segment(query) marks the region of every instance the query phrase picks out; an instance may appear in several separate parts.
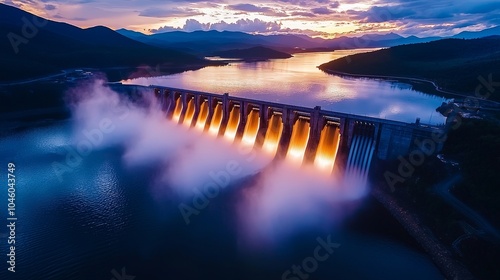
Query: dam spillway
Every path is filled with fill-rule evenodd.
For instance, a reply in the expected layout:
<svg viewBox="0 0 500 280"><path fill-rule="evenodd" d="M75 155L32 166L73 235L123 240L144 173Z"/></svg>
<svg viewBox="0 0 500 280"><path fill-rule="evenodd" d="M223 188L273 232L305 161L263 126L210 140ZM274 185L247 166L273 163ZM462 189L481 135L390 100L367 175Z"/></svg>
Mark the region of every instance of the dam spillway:
<svg viewBox="0 0 500 280"><path fill-rule="evenodd" d="M331 173L336 170L348 177L355 177L366 181L373 159L387 160L406 155L416 148L417 139L430 139L433 133L437 133L441 128L434 126L401 122L324 110L319 107L309 108L237 97L226 94L218 94L155 86L149 86L149 90L153 91L158 99L167 118L181 125L200 130L217 137L259 149L273 157L286 159L299 165L309 164L326 173ZM442 147L437 147L436 153L440 151Z"/></svg>

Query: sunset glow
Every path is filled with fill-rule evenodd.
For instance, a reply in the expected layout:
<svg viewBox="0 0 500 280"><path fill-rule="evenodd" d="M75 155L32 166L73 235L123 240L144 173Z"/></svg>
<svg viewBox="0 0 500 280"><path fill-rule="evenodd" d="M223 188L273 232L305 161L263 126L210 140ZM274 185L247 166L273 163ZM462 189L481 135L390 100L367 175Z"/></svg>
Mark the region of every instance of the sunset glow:
<svg viewBox="0 0 500 280"><path fill-rule="evenodd" d="M162 2L152 0L140 1L73 1L69 0L53 1L1 0L0 2L17 7L55 21L63 21L84 28L101 25L114 29L124 28L148 34L178 30L184 31L207 30L224 30L263 34L297 33L328 38L350 35L396 32L401 35L434 36L452 35L466 30L473 31L496 26L500 23L496 15L500 8L496 0L483 0L468 2L453 0L439 1L419 0L410 2L390 0L375 1L371 0L351 1L311 0L264 0L245 2L230 0L222 2L198 1L194 0Z"/></svg>

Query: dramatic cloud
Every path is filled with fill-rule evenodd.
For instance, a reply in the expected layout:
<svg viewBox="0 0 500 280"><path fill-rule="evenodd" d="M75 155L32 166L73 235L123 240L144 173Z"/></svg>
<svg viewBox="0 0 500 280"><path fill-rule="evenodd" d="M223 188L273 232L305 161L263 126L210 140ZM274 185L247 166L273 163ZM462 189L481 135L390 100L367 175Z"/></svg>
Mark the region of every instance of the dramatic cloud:
<svg viewBox="0 0 500 280"><path fill-rule="evenodd" d="M224 31L239 31L253 33L263 33L280 31L282 28L282 24L277 22L268 22L258 19L240 19L233 23L228 23L224 21L217 22L213 23L208 23L204 24L192 19L187 20L183 27L179 28L175 28L170 26L165 26L158 29L149 30L153 33L158 33L175 30L190 31L202 30L207 31L211 30Z"/></svg>
<svg viewBox="0 0 500 280"><path fill-rule="evenodd" d="M228 5L227 7L232 10L236 10L248 12L266 12L272 10L268 7L259 7L252 4L237 4L235 5Z"/></svg>
<svg viewBox="0 0 500 280"><path fill-rule="evenodd" d="M147 8L139 13L139 16L148 17L162 18L167 17L186 17L191 16L202 15L203 13L193 9L185 8L174 8L170 9L152 8Z"/></svg>
<svg viewBox="0 0 500 280"><path fill-rule="evenodd" d="M322 0L276 0L276 2L280 2L289 4L303 7L320 6L331 5L329 4L339 3L338 1Z"/></svg>
<svg viewBox="0 0 500 280"><path fill-rule="evenodd" d="M331 3L330 3L329 7L333 9L335 9L339 7L340 6L340 2L339 1L335 1Z"/></svg>
<svg viewBox="0 0 500 280"><path fill-rule="evenodd" d="M493 27L500 24L500 2L496 0L477 0L473 1L451 0L345 0L341 1L325 0L257 0L253 1L231 0L208 1L204 0L175 0L171 1L141 0L116 1L106 0L99 1L93 0L0 0L0 2L52 19L63 19L69 23L84 27L103 25L116 29L123 28L144 32L161 32L175 30L226 30L265 33L285 32L289 29L293 32L300 31L304 34L320 34L327 37L343 35L360 35L364 32L374 32L379 33L396 32L400 34L421 36L436 35L452 35L465 30L475 30Z"/></svg>
<svg viewBox="0 0 500 280"><path fill-rule="evenodd" d="M155 29L147 30L152 33L160 33L174 31L183 31L187 32L200 31L208 31L212 30L221 31L237 31L258 34L303 34L311 36L326 36L330 34L324 32L307 29L296 29L283 27L282 22L268 22L257 19L243 19L239 20L234 23L228 23L224 21L212 23L202 23L193 19L188 19L182 27L165 26Z"/></svg>
<svg viewBox="0 0 500 280"><path fill-rule="evenodd" d="M334 13L334 11L324 7L318 7L320 8L315 8L311 9L311 12L315 14L326 15L328 15Z"/></svg>
<svg viewBox="0 0 500 280"><path fill-rule="evenodd" d="M269 7L262 6L258 6L251 4L237 4L233 5L228 5L227 8L231 10L246 12L253 13L258 13L269 16L285 17L288 16L287 13L273 9Z"/></svg>
<svg viewBox="0 0 500 280"><path fill-rule="evenodd" d="M55 10L56 8L56 6L51 4L47 4L46 6L45 4L45 9L48 10Z"/></svg>
<svg viewBox="0 0 500 280"><path fill-rule="evenodd" d="M317 16L313 13L309 12L294 12L290 14L293 16L307 17L311 17L312 18Z"/></svg>

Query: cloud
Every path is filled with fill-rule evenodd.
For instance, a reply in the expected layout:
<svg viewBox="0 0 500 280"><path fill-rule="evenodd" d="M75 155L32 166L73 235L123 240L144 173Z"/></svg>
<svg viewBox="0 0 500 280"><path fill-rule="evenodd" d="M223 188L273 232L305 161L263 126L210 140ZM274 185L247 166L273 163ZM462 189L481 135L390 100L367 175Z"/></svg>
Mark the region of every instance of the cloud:
<svg viewBox="0 0 500 280"><path fill-rule="evenodd" d="M354 18L363 22L379 22L392 21L402 19L411 19L417 21L427 20L436 21L441 21L445 19L455 20L459 20L476 13L491 13L500 9L500 3L495 0L484 0L469 2L453 0L431 1L430 0L396 1L383 0L377 2L377 5L373 6L366 10L352 10L348 11Z"/></svg>
<svg viewBox="0 0 500 280"><path fill-rule="evenodd" d="M55 10L57 7L56 6L51 4L47 4L46 6L45 4L45 9L51 11L51 10Z"/></svg>
<svg viewBox="0 0 500 280"><path fill-rule="evenodd" d="M283 11L279 11L275 9L269 7L263 6L258 6L251 4L234 4L236 5L231 5L225 6L230 10L241 11L243 12L258 13L269 16L285 17L289 15Z"/></svg>
<svg viewBox="0 0 500 280"><path fill-rule="evenodd" d="M188 19L183 27L177 28L170 26L166 26L156 29L149 30L153 33L158 33L177 30L181 31L185 31L189 32L199 30L207 31L211 30L224 31L238 31L252 33L264 33L278 31L282 30L282 24L275 21L273 22L268 22L258 19L240 19L233 23L229 23L224 21L221 21L213 23L202 23L196 20L192 19Z"/></svg>
<svg viewBox="0 0 500 280"><path fill-rule="evenodd" d="M268 7L259 7L252 4L236 4L234 5L228 5L227 8L233 10L243 11L248 12L266 12L272 10Z"/></svg>
<svg viewBox="0 0 500 280"><path fill-rule="evenodd" d="M309 17L311 18L316 17L316 14L309 12L303 12L300 11L296 12L292 12L291 14L292 16Z"/></svg>
<svg viewBox="0 0 500 280"><path fill-rule="evenodd" d="M311 9L311 12L315 14L324 15L328 15L334 13L335 11L328 9L330 8L322 7L318 7L320 8L315 8Z"/></svg>
<svg viewBox="0 0 500 280"><path fill-rule="evenodd" d="M150 29L149 31L152 33L161 33L173 31L181 31L190 32L202 30L201 31L209 31L211 26L210 23L202 23L194 19L187 19L183 27L164 26L157 29Z"/></svg>
<svg viewBox="0 0 500 280"><path fill-rule="evenodd" d="M406 35L426 36L430 34L441 35L445 34L449 35L466 30L476 30L483 27L488 28L500 25L500 2L496 0L477 0L473 1L451 0L363 0L258 0L254 1L234 0L218 0L209 2L205 0L177 0L169 1L147 0L132 0L117 2L109 0L0 0L1 3L21 8L25 10L50 19L63 19L69 23L84 27L96 25L104 25L114 29L125 28L141 31L149 30L153 26L164 26L151 31L162 32L176 30L192 31L197 30L226 30L256 33L286 32L287 28L307 34L322 34L321 30L328 30L331 35L343 33L354 35L359 31L384 32L392 31ZM187 21L184 26L178 28L179 20ZM255 17L260 20L250 19Z"/></svg>
<svg viewBox="0 0 500 280"><path fill-rule="evenodd" d="M338 1L324 0L277 0L275 1L280 2L298 6L303 7L320 6L331 5L337 3L339 6L339 2Z"/></svg>
<svg viewBox="0 0 500 280"><path fill-rule="evenodd" d="M282 23L276 21L268 22L258 19L242 19L232 23L228 23L223 21L212 23L202 23L194 19L188 19L182 27L164 26L157 29L150 29L149 31L154 34L166 32L177 31L193 32L194 31L208 31L212 30L223 31L235 31L259 34L302 34L310 36L325 36L330 35L325 32L307 29L295 29L283 27Z"/></svg>
<svg viewBox="0 0 500 280"><path fill-rule="evenodd" d="M53 16L53 18L58 19L65 20L80 21L84 21L88 20L87 18L75 17L71 18L67 18L62 16L58 14L57 14Z"/></svg>
<svg viewBox="0 0 500 280"><path fill-rule="evenodd" d="M407 9L397 9L393 7L386 7L374 6L369 9L365 11L359 11L351 10L347 11L348 14L353 16L353 18L359 20L364 23L377 23L391 21L406 18L412 15L415 15L415 11Z"/></svg>
<svg viewBox="0 0 500 280"><path fill-rule="evenodd" d="M250 20L252 19L241 19L233 23L227 23L223 21L216 23L211 23L211 29L220 31L225 30L232 31L255 32L263 32L280 31L282 24L275 21L273 22L268 22L258 19Z"/></svg>
<svg viewBox="0 0 500 280"><path fill-rule="evenodd" d="M340 2L339 1L335 1L331 3L330 3L329 7L333 9L335 9L339 7L340 6Z"/></svg>
<svg viewBox="0 0 500 280"><path fill-rule="evenodd" d="M360 31L369 31L373 32L390 31L395 31L400 34L405 35L416 35L421 37L430 36L450 36L466 30L475 30L489 28L499 25L500 21L497 15L500 10L500 2L493 0L464 1L452 0L433 1L427 0L414 0L410 1L396 0L380 0L375 3L377 4L367 9L346 10L345 13L350 18L352 23L357 27L355 32Z"/></svg>
<svg viewBox="0 0 500 280"><path fill-rule="evenodd" d="M194 9L186 8L174 8L170 9L154 8L148 8L139 12L139 16L148 17L158 18L171 17L186 17L199 15L203 15L204 14L199 11Z"/></svg>

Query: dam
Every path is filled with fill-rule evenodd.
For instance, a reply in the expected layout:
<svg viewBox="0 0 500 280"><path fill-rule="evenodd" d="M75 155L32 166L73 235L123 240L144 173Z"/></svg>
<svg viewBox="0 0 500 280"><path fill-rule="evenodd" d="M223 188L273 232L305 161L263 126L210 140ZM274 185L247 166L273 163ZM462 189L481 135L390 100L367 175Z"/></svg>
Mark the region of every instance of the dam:
<svg viewBox="0 0 500 280"><path fill-rule="evenodd" d="M259 149L275 158L283 158L299 165L311 165L325 173L338 173L366 180L373 159L390 160L406 155L419 147L414 143L424 139L430 139L433 133L437 133L442 129L438 126L424 125L417 119L414 124L324 110L320 107L310 108L256 100L222 94L218 94L155 86L150 86L146 89L154 93L168 119L181 125L196 129L231 142L236 142ZM438 146L434 153L439 152L442 147Z"/></svg>

